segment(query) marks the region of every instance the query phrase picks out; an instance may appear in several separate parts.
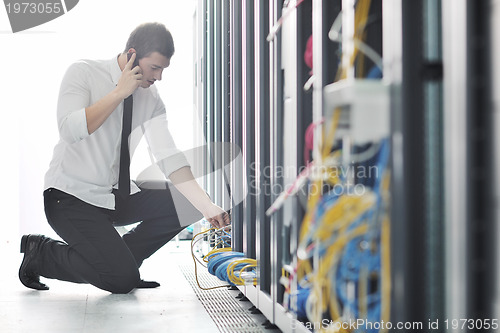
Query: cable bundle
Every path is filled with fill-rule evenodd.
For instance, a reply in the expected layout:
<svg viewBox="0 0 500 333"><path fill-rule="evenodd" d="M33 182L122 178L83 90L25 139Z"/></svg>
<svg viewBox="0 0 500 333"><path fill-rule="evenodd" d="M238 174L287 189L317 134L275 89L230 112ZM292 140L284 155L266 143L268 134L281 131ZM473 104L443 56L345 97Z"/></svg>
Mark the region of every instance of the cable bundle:
<svg viewBox="0 0 500 333"><path fill-rule="evenodd" d="M232 259L245 257L244 256L244 254L240 252L236 252L231 251L224 253L218 253L210 257L209 261L208 262L208 270L210 274L215 275L216 275L216 271L219 267L220 266L228 268L227 267L227 266ZM226 279L222 279L220 280L224 280Z"/></svg>
<svg viewBox="0 0 500 333"><path fill-rule="evenodd" d="M244 285L248 281L254 283L256 282L256 272L252 270L245 275L244 273L247 269L256 267L256 260L254 259L245 258L243 253L230 251L228 252L220 252L211 256L208 262L208 271L223 281L225 281L233 285Z"/></svg>
<svg viewBox="0 0 500 333"><path fill-rule="evenodd" d="M389 251L389 222L386 210L388 187L387 167L389 151L389 143L387 139L381 141L375 157L375 163L380 174L372 185L371 189L367 188L364 194L343 194L339 195L332 191L314 198L314 204L308 212L309 220L304 221L297 253L299 261L299 265L292 275L297 277L299 286L295 311L301 317L305 314L310 321L319 322L326 316L336 322L342 322L350 319L363 318L371 322L379 322L388 318L390 292ZM312 262L313 258L317 258L313 268ZM304 294L307 299L304 303Z"/></svg>
<svg viewBox="0 0 500 333"><path fill-rule="evenodd" d="M227 246L229 239L227 239L229 234L224 230L230 226L219 229L212 228L205 231L201 232L194 236L191 245L192 256L195 264L195 270L196 280L200 289L207 290L224 287L228 287L230 285L224 285L207 288L200 286L197 275L197 262L208 269L209 273L217 277L221 280L227 282L231 285L243 285L249 283L256 283L256 273L254 269L257 265L257 261L254 259L245 258L244 253L232 251L231 247L217 247L220 246ZM193 250L194 244L204 238L199 236L210 233L215 234L214 238L218 240L212 250L203 257L203 262L196 258Z"/></svg>
<svg viewBox="0 0 500 333"><path fill-rule="evenodd" d="M320 324L325 317L335 322L342 322L358 318L363 318L373 322L387 321L389 317L390 301L389 224L387 209L389 180L387 169L390 142L386 139L361 148L364 152L352 151L353 165L367 168L374 167L378 173L375 178L368 177L362 181L356 179L354 184L360 184L367 190L362 193L337 193L333 190L337 184L341 186L351 180L341 173L335 172L335 168L347 166L342 164L343 147L335 148L335 135L340 120L341 108L336 108L331 119L322 119L322 138L314 168L319 172L312 171L309 185L311 189L306 212L300 231L296 266L284 269L280 280L285 287L285 306L296 313L299 318ZM336 79L345 79L352 68L357 57L359 74L363 73L363 57L369 49L363 42L370 5L370 0L360 0L356 2L354 40L354 51L350 54L348 64L342 63L337 74ZM319 127L319 123L308 131L305 146L312 147L310 140L315 127ZM339 24L341 22L338 18L332 27L332 32L340 33ZM381 70L380 56L372 57L367 54ZM297 291L293 289L294 281L298 283Z"/></svg>
<svg viewBox="0 0 500 333"><path fill-rule="evenodd" d="M361 180L347 177L334 171L336 167L346 167L342 162L342 147L335 147L335 134L340 120L341 108L336 108L331 119L322 119L320 123L311 126L307 133L305 146L310 149L314 128L321 124L322 136L321 145L312 170L309 185L311 189L306 212L300 231L296 266L284 265L280 281L285 287L285 307L295 312L299 318L321 324L323 319L329 318L332 324L362 318L373 323L389 320L390 304L390 261L388 204L389 184L388 160L390 146L388 138L363 147L354 147L360 151L350 151L349 158L353 158L352 165L376 170L378 175ZM370 72L370 77L380 77L382 69L381 57L364 43L371 0L357 0L354 19L354 33L351 37L355 48L347 61L341 63L335 80L346 78L348 73L353 73L355 59L358 78L364 74L364 56L370 58L377 68L377 72ZM362 193L334 193L335 185L345 185L350 179L367 190ZM329 36L333 41L341 41L341 20L339 15L332 27ZM304 151L305 160L309 162L309 151ZM319 331L332 330L336 324L327 329L323 328ZM292 288L297 282L297 289Z"/></svg>

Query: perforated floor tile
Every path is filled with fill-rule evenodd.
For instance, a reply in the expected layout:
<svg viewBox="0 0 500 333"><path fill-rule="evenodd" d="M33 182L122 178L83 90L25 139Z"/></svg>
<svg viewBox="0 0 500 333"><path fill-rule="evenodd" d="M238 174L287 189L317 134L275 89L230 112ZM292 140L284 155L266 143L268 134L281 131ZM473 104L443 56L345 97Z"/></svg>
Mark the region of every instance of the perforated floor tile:
<svg viewBox="0 0 500 333"><path fill-rule="evenodd" d="M239 333L258 333L269 332L269 330L263 329L261 323L257 322L249 311L240 305L239 301L232 292L225 288L221 288L210 290L203 290L198 287L194 271L194 265L179 265L180 268L186 279L192 287L195 293L221 332L228 333L238 332ZM223 284L219 279L212 275L203 267L198 267L198 280L201 285L206 288L216 286ZM250 307L252 303L245 303Z"/></svg>

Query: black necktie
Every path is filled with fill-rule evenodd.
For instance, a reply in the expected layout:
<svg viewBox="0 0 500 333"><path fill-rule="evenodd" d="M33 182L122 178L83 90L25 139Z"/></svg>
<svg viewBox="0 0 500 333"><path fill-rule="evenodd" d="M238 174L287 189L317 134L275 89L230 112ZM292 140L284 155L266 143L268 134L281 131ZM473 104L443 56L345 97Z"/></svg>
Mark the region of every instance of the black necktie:
<svg viewBox="0 0 500 333"><path fill-rule="evenodd" d="M122 131L121 139L120 160L119 173L118 188L118 192L122 198L127 199L130 193L130 163L129 142L129 138L131 131L132 115L133 103L133 99L132 94L124 100L123 116Z"/></svg>

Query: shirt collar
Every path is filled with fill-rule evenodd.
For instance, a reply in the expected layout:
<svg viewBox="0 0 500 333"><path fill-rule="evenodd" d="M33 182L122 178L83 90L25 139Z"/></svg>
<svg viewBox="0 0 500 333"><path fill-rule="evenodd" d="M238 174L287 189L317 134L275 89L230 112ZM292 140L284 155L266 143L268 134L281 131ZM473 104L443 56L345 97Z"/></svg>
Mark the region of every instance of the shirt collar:
<svg viewBox="0 0 500 333"><path fill-rule="evenodd" d="M114 57L110 60L110 72L113 83L117 84L118 83L121 76L122 72L118 64L118 56Z"/></svg>

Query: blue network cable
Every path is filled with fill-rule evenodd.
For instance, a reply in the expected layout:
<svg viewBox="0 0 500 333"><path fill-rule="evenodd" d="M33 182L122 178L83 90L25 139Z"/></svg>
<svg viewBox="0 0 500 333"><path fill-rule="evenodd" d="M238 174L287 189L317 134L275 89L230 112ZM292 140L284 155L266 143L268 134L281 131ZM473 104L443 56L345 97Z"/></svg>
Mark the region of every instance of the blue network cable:
<svg viewBox="0 0 500 333"><path fill-rule="evenodd" d="M348 230L353 230L366 222L370 227L367 233L348 242L344 248L341 257L331 269L332 286L335 290L337 299L344 313L348 311L357 318L361 315L365 316L368 321L375 322L380 321L381 314L381 232L379 223L381 211L383 210L383 199L380 192L382 179L388 164L389 154L389 139L383 139L380 144L379 150L373 157L361 164L366 167L375 166L377 173L376 177L372 177L361 182L365 186L372 188L372 192L376 195L376 202L374 206L359 217L349 225ZM310 235L318 228L323 217L336 203L340 195L332 191L323 196L317 206L314 214L316 223L311 224L313 229ZM297 314L300 318L305 315L306 300L310 293L310 289L300 287L297 293ZM362 271L366 273L366 313L360 315L359 310L360 279ZM320 258L324 256L327 250L335 241L337 235L333 234L331 239L323 242L318 250ZM348 284L354 285L354 295L347 295ZM375 332L369 329L370 333Z"/></svg>
<svg viewBox="0 0 500 333"><path fill-rule="evenodd" d="M209 273L217 277L221 280L230 283L231 285L235 285L231 280L228 275L228 267L232 262L240 260L245 258L243 253L230 251L228 252L220 252L212 254L207 256L208 262L208 269ZM232 267L232 271L238 271L247 266L249 263L241 263ZM256 274L254 269L252 272Z"/></svg>

